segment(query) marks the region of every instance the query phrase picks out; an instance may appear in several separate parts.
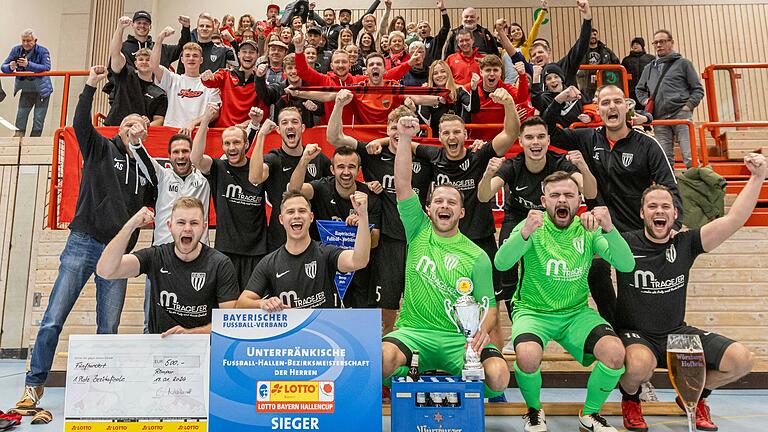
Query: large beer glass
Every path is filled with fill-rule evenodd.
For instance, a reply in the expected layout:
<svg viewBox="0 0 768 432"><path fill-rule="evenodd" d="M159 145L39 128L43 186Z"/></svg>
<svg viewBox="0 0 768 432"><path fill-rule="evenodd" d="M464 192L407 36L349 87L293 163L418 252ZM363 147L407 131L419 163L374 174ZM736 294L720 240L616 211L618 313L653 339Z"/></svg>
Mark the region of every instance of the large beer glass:
<svg viewBox="0 0 768 432"><path fill-rule="evenodd" d="M672 334L668 336L667 349L667 364L669 377L673 385L684 404L688 420L689 432L695 432L695 409L705 385L706 373L706 364L702 344L698 335L686 335Z"/></svg>

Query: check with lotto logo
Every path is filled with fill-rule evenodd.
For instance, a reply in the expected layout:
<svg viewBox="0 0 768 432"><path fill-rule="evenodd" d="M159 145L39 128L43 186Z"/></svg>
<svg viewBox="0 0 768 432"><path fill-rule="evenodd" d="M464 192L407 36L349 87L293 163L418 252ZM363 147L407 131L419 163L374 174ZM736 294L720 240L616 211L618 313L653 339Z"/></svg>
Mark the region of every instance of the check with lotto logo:
<svg viewBox="0 0 768 432"><path fill-rule="evenodd" d="M332 413L334 409L334 383L330 381L257 381L257 396L256 411L264 413Z"/></svg>

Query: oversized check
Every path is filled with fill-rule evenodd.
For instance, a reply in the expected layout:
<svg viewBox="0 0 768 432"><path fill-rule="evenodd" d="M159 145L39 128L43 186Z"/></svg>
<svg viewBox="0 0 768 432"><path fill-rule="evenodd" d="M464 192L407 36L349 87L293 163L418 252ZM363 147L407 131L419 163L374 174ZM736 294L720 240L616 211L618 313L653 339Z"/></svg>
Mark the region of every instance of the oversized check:
<svg viewBox="0 0 768 432"><path fill-rule="evenodd" d="M159 335L72 335L69 341L65 406L65 430L112 431L193 431L202 432L207 430L209 358L209 335L174 335L164 338Z"/></svg>

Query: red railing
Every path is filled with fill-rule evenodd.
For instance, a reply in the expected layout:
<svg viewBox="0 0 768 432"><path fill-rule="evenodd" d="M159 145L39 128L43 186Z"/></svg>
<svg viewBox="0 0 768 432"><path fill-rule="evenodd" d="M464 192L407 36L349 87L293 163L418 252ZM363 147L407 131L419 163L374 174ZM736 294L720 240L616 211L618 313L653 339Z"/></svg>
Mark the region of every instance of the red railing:
<svg viewBox="0 0 768 432"><path fill-rule="evenodd" d="M87 76L90 72L87 70L80 70L78 71L52 71L36 73L24 72L17 72L6 74L0 72L0 77L4 76L21 77L26 77L59 76L64 77L64 81L62 95L60 122L59 127L63 128L66 124L69 93L71 77L74 76Z"/></svg>
<svg viewBox="0 0 768 432"><path fill-rule="evenodd" d="M699 127L699 136L700 142L705 143L706 135L706 130L715 131L719 131L720 128L727 127L754 128L768 128L768 121L737 122L739 121L729 122L710 121L708 122L703 122ZM717 141L718 137L714 137ZM701 146L706 148L706 145ZM718 148L720 146L717 142ZM705 150L703 154L707 153Z"/></svg>
<svg viewBox="0 0 768 432"><path fill-rule="evenodd" d="M649 124L652 126L663 126L686 125L688 129L691 148L692 160L692 167L699 167L699 161L696 156L697 152L700 153L701 161L701 165L705 166L709 164L709 158L705 146L697 146L695 128L695 126L692 120L680 119L669 119L665 120L655 120ZM583 123L577 122L570 125L569 128L580 128L589 127L593 128L603 126L604 122Z"/></svg>
<svg viewBox="0 0 768 432"><path fill-rule="evenodd" d="M609 64L605 65L581 65L578 69L589 71L615 71L620 73L623 81L619 87L623 89L625 97L629 97L629 81L632 77L622 65L616 64ZM603 74L596 74L597 83L597 87L603 86Z"/></svg>
<svg viewBox="0 0 768 432"><path fill-rule="evenodd" d="M717 98L717 94L714 73L717 70L724 70L728 71L731 90L731 96L733 105L735 122L741 122L741 109L737 85L737 80L741 78L741 74L737 73L735 69L768 69L768 63L729 63L725 64L712 64L706 67L702 75L704 81L705 91L705 96L707 101L708 117L709 122L720 122ZM711 132L717 146L720 147L720 134L719 127L714 127ZM747 125L739 124L734 127L743 127Z"/></svg>

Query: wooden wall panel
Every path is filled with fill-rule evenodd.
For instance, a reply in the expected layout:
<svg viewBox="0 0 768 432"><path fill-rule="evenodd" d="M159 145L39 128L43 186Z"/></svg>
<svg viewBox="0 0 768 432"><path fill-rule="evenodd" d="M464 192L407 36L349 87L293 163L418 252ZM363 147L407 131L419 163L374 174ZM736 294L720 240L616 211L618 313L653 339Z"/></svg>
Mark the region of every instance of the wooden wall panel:
<svg viewBox="0 0 768 432"><path fill-rule="evenodd" d="M124 5L124 0L94 0L92 17L93 21L91 28L91 42L90 64L95 65L100 64L105 66L109 56L109 46L118 18L123 15ZM102 92L97 92L94 102L94 112L108 113L109 107L106 95Z"/></svg>

